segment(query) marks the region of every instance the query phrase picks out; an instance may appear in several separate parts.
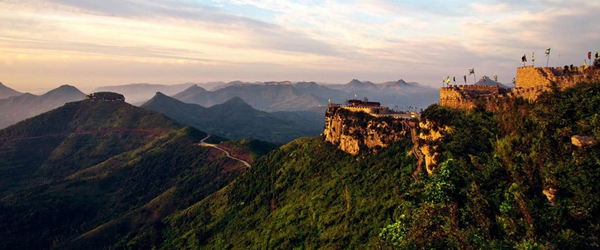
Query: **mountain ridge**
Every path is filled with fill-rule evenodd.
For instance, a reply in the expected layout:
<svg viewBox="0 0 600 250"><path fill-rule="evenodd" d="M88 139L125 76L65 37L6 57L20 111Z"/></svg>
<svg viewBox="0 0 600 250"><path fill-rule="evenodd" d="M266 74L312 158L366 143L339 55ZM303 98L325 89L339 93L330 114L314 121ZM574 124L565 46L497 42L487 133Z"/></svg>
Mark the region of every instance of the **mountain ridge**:
<svg viewBox="0 0 600 250"><path fill-rule="evenodd" d="M17 96L22 94L24 94L11 88L5 85L1 82L0 83L0 99L3 99L8 98L13 96Z"/></svg>
<svg viewBox="0 0 600 250"><path fill-rule="evenodd" d="M73 86L67 85L64 85L40 95L36 95L27 93L17 96L10 97L5 99L0 99L0 117L5 118L0 121L0 129L18 122L22 120L45 112L61 106L68 102L76 101L84 99L86 95Z"/></svg>
<svg viewBox="0 0 600 250"><path fill-rule="evenodd" d="M213 134L232 139L254 138L267 141L282 142L287 142L299 137L306 136L313 136L319 134L320 123L308 127L306 124L296 125L294 121L288 121L283 119L290 119L289 114L279 114L278 116L262 111L255 109L239 97L234 97L223 103L206 108L197 104L185 103L161 93L157 93L152 99L140 107L161 112L185 125L192 126L207 132Z"/></svg>

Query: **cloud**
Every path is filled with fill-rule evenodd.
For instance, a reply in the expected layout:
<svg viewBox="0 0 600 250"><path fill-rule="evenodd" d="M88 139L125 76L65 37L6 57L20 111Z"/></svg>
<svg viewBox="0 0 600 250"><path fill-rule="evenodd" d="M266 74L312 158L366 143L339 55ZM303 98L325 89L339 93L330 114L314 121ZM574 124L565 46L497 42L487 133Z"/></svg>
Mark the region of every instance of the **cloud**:
<svg viewBox="0 0 600 250"><path fill-rule="evenodd" d="M467 68L475 67L479 75L497 75L508 82L514 76L521 54L534 52L542 57L544 49L553 47L551 65L578 63L587 51L596 51L600 40L600 26L596 25L597 14L600 10L600 3L596 1L471 1L461 0L453 1L337 0L222 0L204 1L114 0L102 1L80 0L0 0L0 10L4 10L0 16L0 61L17 63L27 60L42 64L42 58L57 58L64 61L91 60L80 65L100 64L115 60L125 65L128 61L135 65L136 76L143 75L145 65L155 78L156 65L171 64L160 72L168 75L168 69L180 75L225 78L226 73L234 75L233 79L251 80L274 74L271 78L343 82L353 78L381 81L399 78L437 86L441 76L465 74ZM16 61L17 54L39 55ZM81 71L100 75L94 70ZM101 65L108 70L112 65ZM320 77L312 80L305 76ZM203 70L192 70L200 66Z"/></svg>
<svg viewBox="0 0 600 250"><path fill-rule="evenodd" d="M139 42L145 38L149 41L153 39L162 40L171 44L166 47L180 46L191 47L191 41L207 45L214 51L215 47L260 50L260 49L294 53L304 53L324 55L332 55L336 53L334 47L295 30L241 16L234 15L222 12L218 8L201 5L183 4L178 2L148 1L118 1L114 0L101 2L84 0L52 0L52 8L47 8L47 2L39 1L28 2L30 6L41 12L46 14L40 17L36 16L29 16L28 20L35 20L35 23L24 23L25 16L14 16L2 26L17 33L21 30L29 31L35 29L40 29L39 23L53 23L60 27L47 28L43 34L59 34L50 37L72 37L76 35L82 38L77 40L81 43L100 40L111 43L124 43L133 42L142 47L146 42ZM26 38L29 34L20 34L16 37ZM71 13L68 18L63 16L67 13ZM22 24L19 26L12 25L15 23ZM103 37L99 34L110 34ZM66 45L72 42L67 40ZM89 42L92 47L94 42Z"/></svg>

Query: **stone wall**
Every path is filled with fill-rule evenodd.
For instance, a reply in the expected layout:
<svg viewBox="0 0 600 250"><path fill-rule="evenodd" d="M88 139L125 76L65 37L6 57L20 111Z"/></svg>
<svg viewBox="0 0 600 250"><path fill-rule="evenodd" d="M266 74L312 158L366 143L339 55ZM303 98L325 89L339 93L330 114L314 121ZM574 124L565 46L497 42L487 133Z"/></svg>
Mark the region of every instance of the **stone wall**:
<svg viewBox="0 0 600 250"><path fill-rule="evenodd" d="M454 85L440 89L440 105L460 109L472 109L476 107L477 100L488 100L491 98L505 98L520 97L530 101L535 101L541 93L551 90L552 83L555 83L559 90L563 90L567 88L572 87L579 83L586 82L600 81L600 69L591 67L585 67L581 66L565 69L565 67L541 67L526 66L517 68L516 87L512 90L491 86L465 85Z"/></svg>
<svg viewBox="0 0 600 250"><path fill-rule="evenodd" d="M532 66L526 66L517 68L517 78L516 87L523 89L535 88L541 86L550 86L552 82L555 82L559 88L564 90L566 88L571 87L580 82L592 81L596 81L600 79L598 69L591 67L576 66L571 69L566 69L563 67L539 67L535 68Z"/></svg>
<svg viewBox="0 0 600 250"><path fill-rule="evenodd" d="M448 87L443 87L440 91L440 106L446 106L451 107L459 109L474 109L476 105L478 99L493 98L503 95L509 92L507 89L502 88L498 86L476 85L452 85Z"/></svg>

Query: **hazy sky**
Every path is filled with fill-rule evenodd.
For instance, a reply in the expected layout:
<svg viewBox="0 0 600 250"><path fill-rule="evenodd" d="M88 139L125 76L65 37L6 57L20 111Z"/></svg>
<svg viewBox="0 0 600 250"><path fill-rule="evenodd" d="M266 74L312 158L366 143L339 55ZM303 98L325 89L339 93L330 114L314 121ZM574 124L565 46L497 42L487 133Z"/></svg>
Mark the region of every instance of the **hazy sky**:
<svg viewBox="0 0 600 250"><path fill-rule="evenodd" d="M550 66L570 64L582 65L588 51L600 50L600 0L570 1L530 1L526 0L480 1L309 0L0 0L0 82L20 91L32 91L54 88L63 84L73 85L83 90L90 90L98 86L117 85L139 82L166 84L197 82L242 80L247 81L312 81L343 84L354 78L379 82L402 79L439 87L444 76L461 78L474 66L478 77L498 75L500 82L509 82L515 76L517 67L522 65L520 58L525 53L530 61L532 52L536 54L536 65L546 65L544 51L551 46Z"/></svg>

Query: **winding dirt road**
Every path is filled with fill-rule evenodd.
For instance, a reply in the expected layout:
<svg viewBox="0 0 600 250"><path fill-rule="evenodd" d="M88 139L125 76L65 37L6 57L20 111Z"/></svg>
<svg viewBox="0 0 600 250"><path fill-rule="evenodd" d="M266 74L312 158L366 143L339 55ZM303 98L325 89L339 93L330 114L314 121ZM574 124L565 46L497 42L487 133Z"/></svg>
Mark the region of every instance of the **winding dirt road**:
<svg viewBox="0 0 600 250"><path fill-rule="evenodd" d="M225 153L225 154L228 158L236 160L240 162L246 166L248 168L252 167L251 166L251 164L250 164L246 161L236 157L233 157L230 152L221 148L220 148L215 144L206 143L205 140L209 139L211 136L212 135L208 135L208 136L201 140L199 144L198 143L199 146L210 147L217 149Z"/></svg>

